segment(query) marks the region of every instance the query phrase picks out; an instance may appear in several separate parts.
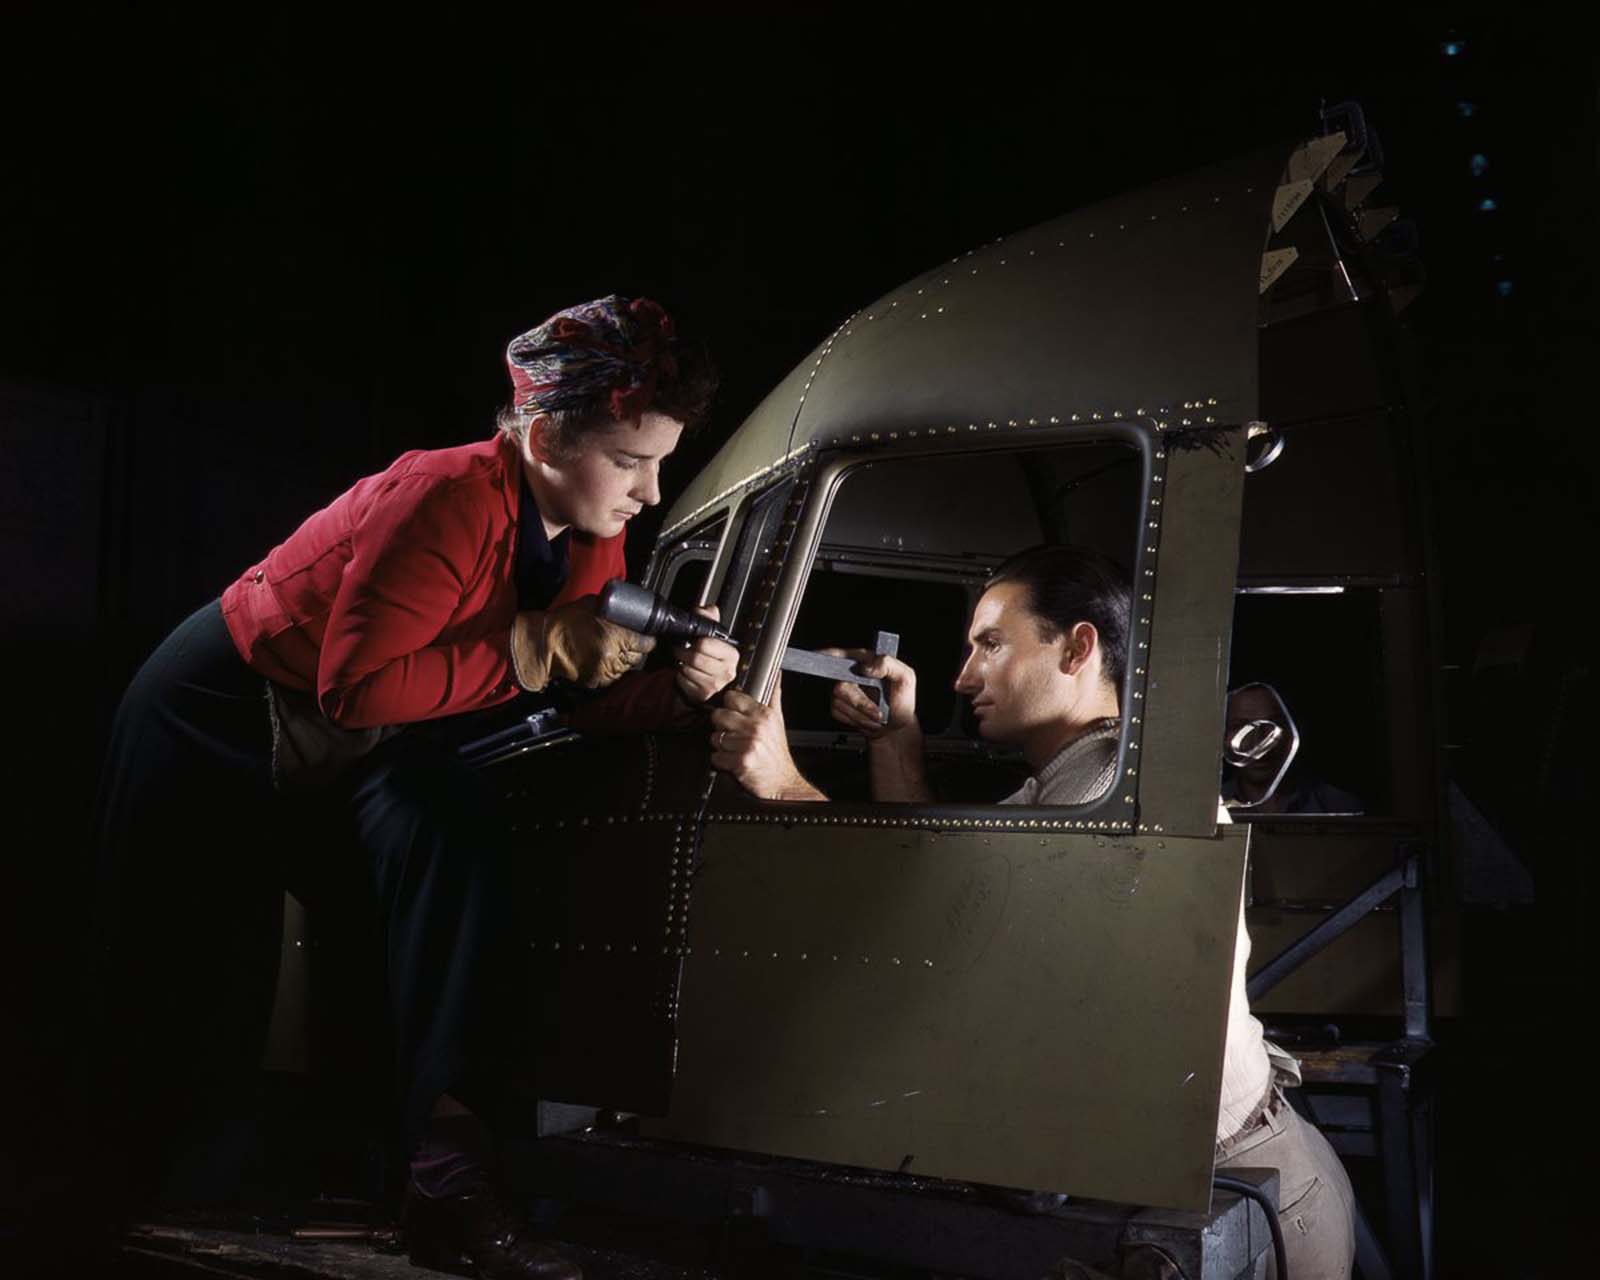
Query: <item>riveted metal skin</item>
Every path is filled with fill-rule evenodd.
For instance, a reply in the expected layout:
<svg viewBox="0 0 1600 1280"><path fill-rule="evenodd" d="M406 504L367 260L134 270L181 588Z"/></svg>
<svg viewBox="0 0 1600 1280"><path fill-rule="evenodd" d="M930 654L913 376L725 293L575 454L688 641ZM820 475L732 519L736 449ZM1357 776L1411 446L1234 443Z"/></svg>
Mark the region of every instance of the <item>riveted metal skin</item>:
<svg viewBox="0 0 1600 1280"><path fill-rule="evenodd" d="M579 739L561 750L504 762L493 770L507 817L521 952L532 980L536 1003L513 1023L525 1038L526 1075L515 1086L526 1095L645 1112L666 1110L672 1075L681 958L686 939L698 806L691 801L706 776L706 754L697 738L628 735Z"/></svg>
<svg viewBox="0 0 1600 1280"><path fill-rule="evenodd" d="M1142 718L1140 821L1171 834L1205 835L1215 831L1233 607L1244 474L1244 430L1206 432L1189 443L1169 440L1162 506L1162 545L1174 549L1162 556L1158 576L1135 575L1135 606L1153 604L1147 696L1131 705ZM1135 662L1146 655L1135 640ZM1152 593L1143 588L1147 582L1158 583Z"/></svg>
<svg viewBox="0 0 1600 1280"><path fill-rule="evenodd" d="M1216 840L886 830L867 843L807 825L764 829L757 844L748 829L711 820L706 829L679 1018L680 1045L670 1116L651 1132L704 1144L892 1170L911 1152L921 1173L1011 1186L1073 1188L1075 1194L1186 1209L1208 1207L1232 950L1246 857L1242 830Z"/></svg>
<svg viewBox="0 0 1600 1280"><path fill-rule="evenodd" d="M571 1025L547 1028L558 1065L542 1095L664 1116L659 1132L689 1142L891 1169L914 1152L919 1173L1190 1209L1208 1204L1228 987L1250 827L1218 828L1217 793L1245 476L1245 424L1260 421L1261 310L1296 281L1293 269L1261 296L1261 266L1288 146L1109 201L962 255L849 317L763 402L668 513L650 580L655 582L684 538L719 541L707 586L741 641L740 687L766 700L819 553L830 554L830 504L858 466L882 475L912 459L1125 445L1137 453L1137 521L1128 546L1134 594L1116 783L1088 806L769 804L708 768L704 733L657 739L620 786L630 799L575 785L557 818L526 828L527 839L569 866L565 914L536 939ZM1000 548L944 545L917 570L974 587ZM964 462L956 493L983 507ZM857 530L848 546L881 549Z"/></svg>
<svg viewBox="0 0 1600 1280"><path fill-rule="evenodd" d="M862 1076L862 1052L789 1017L787 968L801 954L852 957L829 989L846 1010L888 982L907 1002L900 1013L842 1014L853 1035L882 1037L881 1053L931 1052L953 1080L918 1114L952 1140L940 1173L1190 1208L1207 1204L1232 941L1247 834L1216 832L1216 794L1242 459L1238 427L1257 418L1257 316L1261 255L1286 148L1083 211L963 255L850 317L763 402L668 514L661 547L727 512L730 520L711 580L726 572L742 511L779 480L797 479L769 553L732 592L743 650L740 687L766 701L838 488L858 464L898 457L1120 441L1137 451L1140 469L1130 647L1116 785L1096 803L1070 810L983 805L772 805L753 800L724 777L707 773L690 790L653 787L661 809L696 814L673 830L673 875L695 868L694 904L680 896L663 928L687 967L671 1007L681 1031L668 1131L688 1140L866 1164L899 1162L881 1130L839 1123L820 1147L793 1131L790 1099L801 1079ZM1118 1084L1065 1097L1054 1062L1095 1042L1050 1019L1048 1050L996 1049L955 1029L988 1013L1028 1029L1031 1000L989 989L969 1007L938 956L885 939L945 927L926 907L981 847L996 866L1027 868L1026 881L1047 893L1104 860L1158 858L1164 877L1205 876L1226 865L1217 901L1201 908L1172 881L1189 927L1218 927L1215 949L1184 969L1208 995L1186 1002L1185 1036L1164 1039L1195 1057L1169 1093L1153 1085L1124 1120L1160 1149L1060 1141L1062 1131L1100 1123ZM1029 946L1072 947L1107 924L1103 905L1066 890L1052 929L1027 929L1022 901L984 979L1004 986L1050 968ZM1171 992L1171 967L1155 949L1142 976L1074 967L1104 1007L1095 1014L1096 1039L1149 1040L1147 980ZM1059 1125L1028 1142L995 1139L990 1097L952 1082L986 1080L999 1062ZM859 936L836 947L785 937L840 912L855 913ZM927 996L926 1012L950 1011L949 1042L934 1047L903 1036ZM1149 891L1132 911L1153 913L1128 936L1155 937L1161 894ZM736 961L768 968L735 992L719 966ZM872 896L856 903L839 886L858 874L881 877ZM790 1046L791 1066L743 1057L776 1042ZM742 913L762 925L732 942L719 931ZM772 883L755 886L747 868L771 867ZM723 885L708 898L708 871L716 866ZM831 999L805 1005L827 1020Z"/></svg>
<svg viewBox="0 0 1600 1280"><path fill-rule="evenodd" d="M1282 146L1100 203L983 246L925 273L856 313L825 340L763 401L673 505L663 524L667 538L763 469L778 467L798 450L826 444L895 446L951 429L972 435L1027 431L1031 423L1092 423L1203 398L1222 423L1256 418L1258 277L1273 201L1291 146Z"/></svg>

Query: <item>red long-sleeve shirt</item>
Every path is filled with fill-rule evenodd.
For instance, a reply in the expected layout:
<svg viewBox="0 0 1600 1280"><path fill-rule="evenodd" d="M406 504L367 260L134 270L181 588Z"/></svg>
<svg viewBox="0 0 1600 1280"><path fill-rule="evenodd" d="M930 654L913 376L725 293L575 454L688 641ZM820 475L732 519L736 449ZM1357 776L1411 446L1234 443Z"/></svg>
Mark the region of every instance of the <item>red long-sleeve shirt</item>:
<svg viewBox="0 0 1600 1280"><path fill-rule="evenodd" d="M289 688L315 691L323 712L335 723L348 728L401 724L499 705L519 693L509 657L509 632L518 607L514 576L521 463L513 441L498 437L457 448L405 453L382 473L359 480L226 589L221 600L224 617L238 651L251 668ZM551 607L597 591L609 580L625 576L622 533L606 540L573 531L569 541L569 576Z"/></svg>

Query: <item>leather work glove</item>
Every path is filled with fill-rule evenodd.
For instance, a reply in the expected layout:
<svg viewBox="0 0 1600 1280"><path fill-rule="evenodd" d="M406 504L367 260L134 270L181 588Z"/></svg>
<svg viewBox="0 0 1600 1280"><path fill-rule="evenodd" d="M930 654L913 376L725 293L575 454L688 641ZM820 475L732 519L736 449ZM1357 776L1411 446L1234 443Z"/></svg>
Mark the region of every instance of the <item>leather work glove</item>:
<svg viewBox="0 0 1600 1280"><path fill-rule="evenodd" d="M517 614L511 630L510 651L513 670L520 686L531 692L541 691L551 679L566 679L589 689L605 687L636 666L655 645L655 639L598 618L595 613L596 596L589 595L550 611L529 610Z"/></svg>

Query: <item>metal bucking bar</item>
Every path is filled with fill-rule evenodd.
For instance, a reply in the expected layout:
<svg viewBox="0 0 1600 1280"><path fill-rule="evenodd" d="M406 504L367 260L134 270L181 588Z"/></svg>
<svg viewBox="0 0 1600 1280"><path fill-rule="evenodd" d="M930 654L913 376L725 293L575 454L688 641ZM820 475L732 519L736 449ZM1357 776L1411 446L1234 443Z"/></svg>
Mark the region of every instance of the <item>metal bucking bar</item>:
<svg viewBox="0 0 1600 1280"><path fill-rule="evenodd" d="M881 722L888 723L888 705L881 678L867 676L856 670L857 664L853 659L825 654L810 650L787 647L780 663L782 670L798 674L814 676L838 682L851 682L872 690L878 709ZM879 656L897 656L899 637L897 633L878 631L875 637L873 652Z"/></svg>

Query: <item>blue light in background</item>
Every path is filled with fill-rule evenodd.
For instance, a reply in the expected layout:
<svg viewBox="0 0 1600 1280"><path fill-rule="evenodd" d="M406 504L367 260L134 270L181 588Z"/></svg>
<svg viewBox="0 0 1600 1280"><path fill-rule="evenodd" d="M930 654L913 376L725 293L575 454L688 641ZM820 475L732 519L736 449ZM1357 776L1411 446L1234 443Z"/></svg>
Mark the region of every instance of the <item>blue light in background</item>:
<svg viewBox="0 0 1600 1280"><path fill-rule="evenodd" d="M1511 296L1513 289L1513 282L1509 280L1502 280L1497 282L1496 286L1496 290L1499 296L1503 298Z"/></svg>
<svg viewBox="0 0 1600 1280"><path fill-rule="evenodd" d="M1470 162L1471 173L1473 177L1481 177L1487 171L1488 165L1487 157L1481 153L1472 155Z"/></svg>
<svg viewBox="0 0 1600 1280"><path fill-rule="evenodd" d="M1470 119L1475 115L1477 109L1475 104L1469 101L1457 101L1456 108L1459 116L1464 119Z"/></svg>
<svg viewBox="0 0 1600 1280"><path fill-rule="evenodd" d="M1442 43L1441 50L1444 56L1453 58L1459 56L1464 50L1465 46L1463 42L1452 40Z"/></svg>
<svg viewBox="0 0 1600 1280"><path fill-rule="evenodd" d="M1497 210L1498 206L1496 200L1491 197L1486 197L1479 203L1478 208L1480 212L1492 212Z"/></svg>

